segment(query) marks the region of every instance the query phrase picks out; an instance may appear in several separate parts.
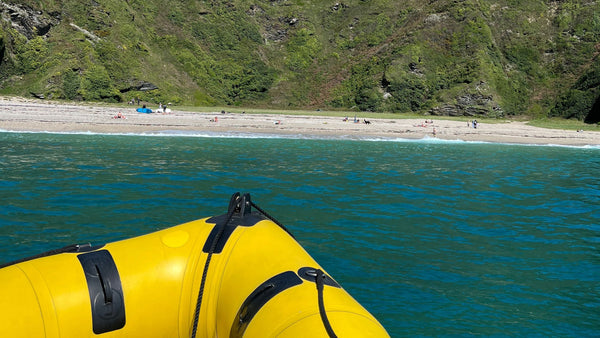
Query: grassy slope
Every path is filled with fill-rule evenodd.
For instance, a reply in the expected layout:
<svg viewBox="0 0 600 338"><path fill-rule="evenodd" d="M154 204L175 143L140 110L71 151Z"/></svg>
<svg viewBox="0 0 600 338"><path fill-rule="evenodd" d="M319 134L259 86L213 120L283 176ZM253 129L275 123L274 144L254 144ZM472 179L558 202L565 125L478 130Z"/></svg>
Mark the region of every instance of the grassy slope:
<svg viewBox="0 0 600 338"><path fill-rule="evenodd" d="M7 45L6 61L0 64L0 92L24 95L34 92L57 98L116 101L139 96L146 101L201 105L218 105L287 108L333 108L399 112L424 112L436 107L459 109L473 108L477 113L490 115L527 114L536 117L547 116L560 98L585 74L600 68L597 57L600 30L600 2L570 0L559 2L492 0L435 1L349 0L342 3L298 0L258 1L85 0L17 0L46 13L61 12L61 21L46 37L27 40L3 23L2 41ZM157 85L160 89L146 92L124 91L145 81ZM591 99L598 96L597 84L582 91ZM69 23L85 29L101 39L97 43Z"/></svg>

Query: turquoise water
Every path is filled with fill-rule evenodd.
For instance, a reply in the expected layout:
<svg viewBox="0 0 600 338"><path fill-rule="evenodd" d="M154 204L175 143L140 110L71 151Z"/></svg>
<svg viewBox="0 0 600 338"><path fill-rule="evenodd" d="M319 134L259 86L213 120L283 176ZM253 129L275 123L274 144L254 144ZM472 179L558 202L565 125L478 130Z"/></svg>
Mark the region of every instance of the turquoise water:
<svg viewBox="0 0 600 338"><path fill-rule="evenodd" d="M253 201L286 225L313 257L364 306L379 319L392 336L452 336L481 335L593 337L600 331L600 149L437 142L424 140L415 142L224 137L80 135L0 133L0 263L74 243L99 244L142 234L206 216L225 213L230 194L238 191L251 193Z"/></svg>

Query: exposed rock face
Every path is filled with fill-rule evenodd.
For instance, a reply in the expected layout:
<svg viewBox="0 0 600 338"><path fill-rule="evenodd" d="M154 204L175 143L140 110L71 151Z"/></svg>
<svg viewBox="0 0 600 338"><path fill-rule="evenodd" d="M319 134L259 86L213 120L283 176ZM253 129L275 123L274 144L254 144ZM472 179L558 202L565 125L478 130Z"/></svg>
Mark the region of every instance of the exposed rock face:
<svg viewBox="0 0 600 338"><path fill-rule="evenodd" d="M24 35L27 39L31 39L37 36L43 36L47 35L52 27L60 24L61 16L59 12L45 13L44 12L35 10L25 5L17 4L9 4L0 1L0 18L5 21L10 23L15 30Z"/></svg>
<svg viewBox="0 0 600 338"><path fill-rule="evenodd" d="M246 13L257 18L262 23L263 29L262 35L265 42L273 42L278 43L284 41L287 37L289 29L298 23L300 19L296 17L280 17L276 20L270 17L264 9L257 5L251 5L249 9Z"/></svg>
<svg viewBox="0 0 600 338"><path fill-rule="evenodd" d="M349 6L343 3L337 2L331 8L332 11L337 11L342 9L349 8Z"/></svg>
<svg viewBox="0 0 600 338"><path fill-rule="evenodd" d="M447 104L430 109L428 113L432 115L441 116L478 116L501 117L505 114L501 109L491 96L479 94L466 94L457 98L457 104Z"/></svg>
<svg viewBox="0 0 600 338"><path fill-rule="evenodd" d="M45 99L45 95L42 93L30 92L31 95L36 98L41 99Z"/></svg>
<svg viewBox="0 0 600 338"><path fill-rule="evenodd" d="M148 91L157 89L160 88L152 83L144 81L141 81L137 83L121 89L118 90L122 93L123 93L131 91Z"/></svg>
<svg viewBox="0 0 600 338"><path fill-rule="evenodd" d="M157 89L159 88L155 85L151 83L147 82L143 82L138 86L137 90L142 91L148 91Z"/></svg>

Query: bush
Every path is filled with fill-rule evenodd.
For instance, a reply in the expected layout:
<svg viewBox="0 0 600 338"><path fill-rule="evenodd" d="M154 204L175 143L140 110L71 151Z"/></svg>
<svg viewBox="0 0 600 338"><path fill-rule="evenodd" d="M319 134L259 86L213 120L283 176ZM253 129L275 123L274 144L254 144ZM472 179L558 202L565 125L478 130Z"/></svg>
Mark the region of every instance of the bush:
<svg viewBox="0 0 600 338"><path fill-rule="evenodd" d="M585 90L596 88L600 88L600 63L599 61L596 68L585 74L578 80L574 86L574 89Z"/></svg>
<svg viewBox="0 0 600 338"><path fill-rule="evenodd" d="M555 106L551 111L549 115L567 118L575 118L579 120L583 120L588 123L593 123L597 120L600 120L599 112L600 106L600 62L597 61L592 65L590 70L578 79L571 89L559 97Z"/></svg>
<svg viewBox="0 0 600 338"><path fill-rule="evenodd" d="M378 110L382 99L381 95L376 89L372 88L365 88L359 92L356 98L356 102L358 107L361 111L370 111L372 112Z"/></svg>
<svg viewBox="0 0 600 338"><path fill-rule="evenodd" d="M295 35L291 37L286 46L288 53L288 58L286 61L286 65L292 70L297 71L307 69L311 64L319 52L321 48L320 44L313 32L312 32L304 28L298 31Z"/></svg>
<svg viewBox="0 0 600 338"><path fill-rule="evenodd" d="M63 94L65 98L69 100L73 100L77 96L80 85L80 80L79 76L77 72L71 70L67 70L63 77Z"/></svg>
<svg viewBox="0 0 600 338"><path fill-rule="evenodd" d="M598 95L594 104L584 120L585 123L591 123L589 124L596 123L600 123L600 95Z"/></svg>
<svg viewBox="0 0 600 338"><path fill-rule="evenodd" d="M101 66L93 65L84 72L81 87L81 93L84 100L97 101L106 100L110 102L118 102L122 101L119 91L114 87L106 69Z"/></svg>
<svg viewBox="0 0 600 338"><path fill-rule="evenodd" d="M224 75L223 84L225 88L229 103L238 104L242 101L247 100L254 100L263 98L272 84L275 78L274 73L263 63L259 61L253 61L239 67L230 66Z"/></svg>
<svg viewBox="0 0 600 338"><path fill-rule="evenodd" d="M2 35L2 31L0 31L0 69L2 66L2 64L4 60L5 46L4 40L4 36Z"/></svg>
<svg viewBox="0 0 600 338"><path fill-rule="evenodd" d="M18 44L17 53L17 57L19 69L21 71L24 73L28 73L41 70L39 69L43 64L49 53L47 43L42 37L39 36L35 38L30 40L23 44Z"/></svg>
<svg viewBox="0 0 600 338"><path fill-rule="evenodd" d="M551 110L550 115L552 117L561 117L569 119L574 118L582 121L591 111L597 99L596 95L591 91L583 91L576 89L571 89L560 97L555 107Z"/></svg>

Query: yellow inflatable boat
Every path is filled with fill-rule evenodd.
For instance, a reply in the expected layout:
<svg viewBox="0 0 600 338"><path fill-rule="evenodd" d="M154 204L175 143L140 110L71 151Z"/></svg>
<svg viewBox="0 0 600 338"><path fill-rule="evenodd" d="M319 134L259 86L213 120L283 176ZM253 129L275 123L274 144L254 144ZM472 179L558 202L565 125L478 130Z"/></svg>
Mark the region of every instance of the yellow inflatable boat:
<svg viewBox="0 0 600 338"><path fill-rule="evenodd" d="M330 277L320 267L280 224L251 202L250 196L237 193L232 196L227 214L191 222L139 237L95 247L75 245L20 261L7 264L0 268L0 337L298 337L388 337L387 333L380 323Z"/></svg>

